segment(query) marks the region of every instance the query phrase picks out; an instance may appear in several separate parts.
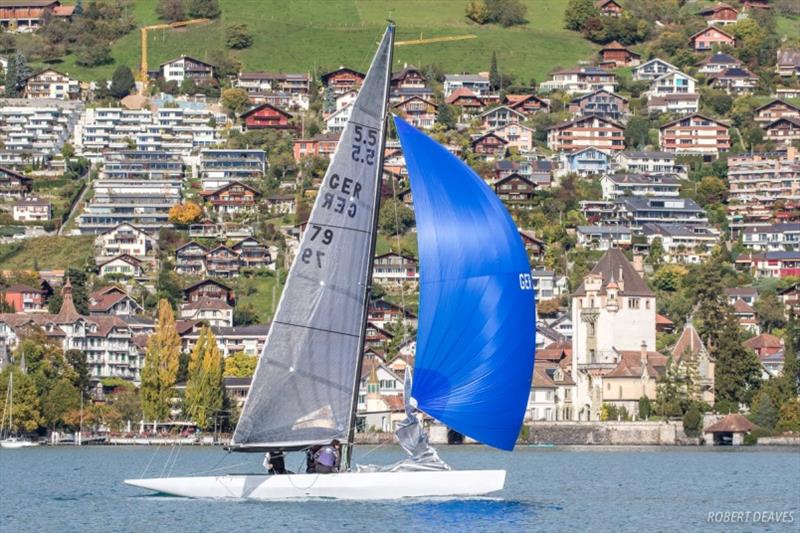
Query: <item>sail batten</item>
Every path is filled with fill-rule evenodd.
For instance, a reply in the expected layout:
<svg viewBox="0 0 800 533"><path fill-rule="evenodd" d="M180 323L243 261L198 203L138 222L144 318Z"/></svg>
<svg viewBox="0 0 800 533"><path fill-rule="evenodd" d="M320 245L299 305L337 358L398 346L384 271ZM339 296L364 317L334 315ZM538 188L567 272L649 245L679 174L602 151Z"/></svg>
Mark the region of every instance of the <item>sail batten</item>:
<svg viewBox="0 0 800 533"><path fill-rule="evenodd" d="M274 449L296 449L334 439L347 440L354 422L353 402L358 390L358 372L364 338L364 322L378 204L379 186L393 39L393 29L390 25L385 33L353 106L351 117L344 129L319 191L291 268L238 424L231 443L232 450L255 451Z"/></svg>
<svg viewBox="0 0 800 533"><path fill-rule="evenodd" d="M396 117L395 121L409 174L416 218L420 265L420 307L412 395L420 409L455 430L479 441L503 449L513 449L524 416L532 377L535 343L535 306L528 259L517 230L508 212L494 193L473 171L439 144Z"/></svg>

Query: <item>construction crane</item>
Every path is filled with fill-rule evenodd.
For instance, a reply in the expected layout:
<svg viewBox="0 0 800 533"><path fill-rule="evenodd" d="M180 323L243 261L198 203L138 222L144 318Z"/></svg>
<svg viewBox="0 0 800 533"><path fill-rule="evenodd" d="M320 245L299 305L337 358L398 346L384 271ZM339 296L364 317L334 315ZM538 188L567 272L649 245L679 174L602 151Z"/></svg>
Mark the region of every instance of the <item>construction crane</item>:
<svg viewBox="0 0 800 533"><path fill-rule="evenodd" d="M175 22L171 23L165 23L141 27L140 29L141 35L141 54L140 77L142 84L141 94L146 95L149 81L148 72L148 31L160 29L174 29L204 24L211 22L209 19L202 18Z"/></svg>

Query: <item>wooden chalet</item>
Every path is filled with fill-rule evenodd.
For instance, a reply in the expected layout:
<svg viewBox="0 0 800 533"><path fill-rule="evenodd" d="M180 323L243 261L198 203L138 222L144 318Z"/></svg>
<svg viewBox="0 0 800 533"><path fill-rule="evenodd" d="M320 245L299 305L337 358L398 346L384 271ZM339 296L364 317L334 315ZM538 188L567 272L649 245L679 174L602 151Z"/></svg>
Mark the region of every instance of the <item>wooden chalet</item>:
<svg viewBox="0 0 800 533"><path fill-rule="evenodd" d="M759 107L754 110L754 120L759 123L764 124L770 123L780 118L791 118L800 119L800 107L797 106L780 99L775 99Z"/></svg>
<svg viewBox="0 0 800 533"><path fill-rule="evenodd" d="M520 175L515 173L499 180L494 183L494 189L497 196L507 204L529 203L533 199L536 187L535 183Z"/></svg>
<svg viewBox="0 0 800 533"><path fill-rule="evenodd" d="M445 102L449 105L460 107L464 114L472 115L481 113L487 106L485 99L479 96L469 89L464 87L460 87L452 92L446 99Z"/></svg>
<svg viewBox="0 0 800 533"><path fill-rule="evenodd" d="M735 8L725 3L721 2L701 10L698 14L704 18L709 25L726 25L736 23L739 13Z"/></svg>
<svg viewBox="0 0 800 533"><path fill-rule="evenodd" d="M25 175L8 168L0 167L0 197L13 198L21 198L27 196L32 192L33 180Z"/></svg>
<svg viewBox="0 0 800 533"><path fill-rule="evenodd" d="M211 279L206 279L195 283L183 289L183 297L185 302L196 302L206 298L220 300L224 301L233 306L235 303L235 297L233 289L222 283Z"/></svg>
<svg viewBox="0 0 800 533"><path fill-rule="evenodd" d="M614 0L596 0L595 7L599 10L602 15L614 17L619 17L622 15L623 9L622 5L618 1Z"/></svg>
<svg viewBox="0 0 800 533"><path fill-rule="evenodd" d="M800 118L783 117L763 126L765 133L765 138L772 141L779 143L791 144L800 140Z"/></svg>
<svg viewBox="0 0 800 533"><path fill-rule="evenodd" d="M288 112L268 103L264 103L254 107L240 115L246 130L261 129L290 129L294 127L289 123L292 115Z"/></svg>
<svg viewBox="0 0 800 533"><path fill-rule="evenodd" d="M423 73L418 69L416 67L407 65L401 70L392 74L391 83L392 90L411 89L420 89L426 87L426 79Z"/></svg>
<svg viewBox="0 0 800 533"><path fill-rule="evenodd" d="M527 115L542 111L544 112L548 112L550 108L550 104L548 100L544 99L532 94L508 94L506 97L506 105L512 109Z"/></svg>
<svg viewBox="0 0 800 533"><path fill-rule="evenodd" d="M472 150L477 155L487 158L501 158L504 156L506 149L509 144L507 140L492 132L489 132L474 139L471 143Z"/></svg>
<svg viewBox="0 0 800 533"><path fill-rule="evenodd" d="M401 114L405 120L415 127L421 129L431 129L435 123L437 118L438 106L431 101L417 96L414 96L394 105L393 108Z"/></svg>
<svg viewBox="0 0 800 533"><path fill-rule="evenodd" d="M261 195L257 190L250 186L237 181L233 181L213 191L204 191L200 193L206 201L210 203L214 211L221 213L239 213L251 210L255 208L256 198Z"/></svg>
<svg viewBox="0 0 800 533"><path fill-rule="evenodd" d="M362 84L365 78L365 74L346 67L340 67L340 68L324 74L321 77L322 84L327 88L332 89L336 94L340 94L356 88Z"/></svg>
<svg viewBox="0 0 800 533"><path fill-rule="evenodd" d="M617 41L613 41L602 48L599 52L602 64L615 67L632 66L640 65L641 55L632 51Z"/></svg>

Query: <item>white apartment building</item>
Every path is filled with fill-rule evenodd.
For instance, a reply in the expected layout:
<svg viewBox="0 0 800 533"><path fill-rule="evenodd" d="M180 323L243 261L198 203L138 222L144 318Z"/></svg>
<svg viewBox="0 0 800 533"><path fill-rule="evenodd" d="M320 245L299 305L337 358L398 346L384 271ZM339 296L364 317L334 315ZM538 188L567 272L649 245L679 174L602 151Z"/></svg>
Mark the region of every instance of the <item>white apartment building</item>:
<svg viewBox="0 0 800 533"><path fill-rule="evenodd" d="M636 81L651 81L663 76L671 72L680 70L677 67L659 58L654 58L632 69L632 78Z"/></svg>
<svg viewBox="0 0 800 533"><path fill-rule="evenodd" d="M51 219L52 210L52 206L49 201L33 197L27 197L19 200L12 205L12 214L13 220L23 222L43 222Z"/></svg>
<svg viewBox="0 0 800 533"><path fill-rule="evenodd" d="M199 175L202 181L204 190L215 190L226 185L232 181L245 181L261 178L266 170L266 152L259 149L204 149L200 152Z"/></svg>
<svg viewBox="0 0 800 533"><path fill-rule="evenodd" d="M80 98L81 89L79 80L70 78L66 75L52 69L46 69L29 77L26 81L24 92L25 99L36 99L74 100Z"/></svg>
<svg viewBox="0 0 800 533"><path fill-rule="evenodd" d="M772 252L796 250L800 250L800 223L777 223L766 226L751 227L744 230L742 237L743 245L751 250L759 252Z"/></svg>
<svg viewBox="0 0 800 533"><path fill-rule="evenodd" d="M676 163L677 155L669 152L649 151L624 151L618 154L616 163L620 169L630 173L651 174L669 174L678 175L682 177L686 174L686 170L683 166Z"/></svg>
<svg viewBox="0 0 800 533"><path fill-rule="evenodd" d="M77 226L82 234L95 234L110 230L124 223L128 223L148 232L154 232L163 227L169 227L168 212L171 207L181 201L181 180L108 180L99 180L94 183L94 196L86 205L83 212L77 219Z"/></svg>
<svg viewBox="0 0 800 533"><path fill-rule="evenodd" d="M34 160L48 160L59 153L64 144L70 137L77 123L83 103L76 101L34 100L20 99L6 99L0 107L0 144L4 147L0 156L0 165L14 167L30 164Z"/></svg>
<svg viewBox="0 0 800 533"><path fill-rule="evenodd" d="M604 90L610 93L614 93L616 89L616 76L614 73L598 67L579 67L555 72L552 76L551 80L544 82L540 85L540 90L544 92L556 90L562 90L567 93L572 95L577 94L586 94L600 90Z"/></svg>
<svg viewBox="0 0 800 533"><path fill-rule="evenodd" d="M490 94L490 82L488 74L447 74L445 78L443 86L444 96L448 97L455 91L460 88L467 88L478 96L485 96Z"/></svg>
<svg viewBox="0 0 800 533"><path fill-rule="evenodd" d="M98 235L95 239L94 243L96 251L96 257L107 259L124 254L131 256L142 261L151 260L155 257L157 250L157 239L147 232L129 223L123 223Z"/></svg>
<svg viewBox="0 0 800 533"><path fill-rule="evenodd" d="M655 111L681 113L693 113L699 110L699 95L696 91L696 79L680 71L672 70L661 76L652 80L650 88L647 94L649 111Z"/></svg>
<svg viewBox="0 0 800 533"><path fill-rule="evenodd" d="M642 233L647 240L648 246L652 246L655 239L660 239L664 254L665 261L672 263L699 264L709 256L714 246L719 240L719 235L708 228L687 226L678 224L643 224Z"/></svg>
<svg viewBox="0 0 800 533"><path fill-rule="evenodd" d="M341 133L350 119L353 109L353 105L347 105L328 116L325 120L326 125L325 132L328 133Z"/></svg>
<svg viewBox="0 0 800 533"><path fill-rule="evenodd" d="M680 181L677 177L669 175L621 174L608 174L601 177L600 182L604 200L614 200L623 196L647 196L670 197L678 197L680 190Z"/></svg>

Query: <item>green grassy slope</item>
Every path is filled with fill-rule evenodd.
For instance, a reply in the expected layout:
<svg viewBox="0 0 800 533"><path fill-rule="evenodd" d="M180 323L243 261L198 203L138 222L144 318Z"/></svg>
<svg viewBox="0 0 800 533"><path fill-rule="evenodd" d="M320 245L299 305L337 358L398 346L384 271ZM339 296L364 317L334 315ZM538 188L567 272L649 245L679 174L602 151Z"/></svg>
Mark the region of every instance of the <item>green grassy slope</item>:
<svg viewBox="0 0 800 533"><path fill-rule="evenodd" d="M33 269L36 265L40 269L64 269L70 266L80 267L84 265L87 259L93 255L94 249L94 235L76 237L56 236L48 236L24 240L21 250L0 262L0 270Z"/></svg>
<svg viewBox="0 0 800 533"><path fill-rule="evenodd" d="M568 0L524 0L528 8L528 25L505 29L496 25L478 26L464 18L465 0L293 0L290 4L282 0L219 0L223 13L221 20L205 26L184 29L151 31L149 36L150 68L183 53L205 59L211 52L224 49L224 26L233 23L247 23L255 37L254 46L238 53L247 70L310 71L316 67L333 68L343 64L362 69L367 67L388 17L397 22L397 41L472 34L478 37L470 40L401 46L395 50L395 69L408 62L418 65L437 63L447 72L488 70L492 51L496 51L501 70L515 75L519 81L528 82L532 76L539 82L556 66L568 66L593 54L593 46L578 35L563 29L563 14ZM59 68L83 79L109 78L118 63L138 68L140 53L139 32L135 31L113 44L115 63L92 69L76 66L71 56ZM158 23L154 12L156 0L137 0L134 6L139 25Z"/></svg>

